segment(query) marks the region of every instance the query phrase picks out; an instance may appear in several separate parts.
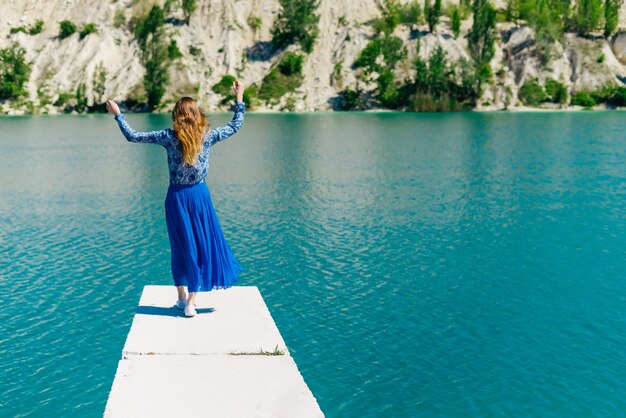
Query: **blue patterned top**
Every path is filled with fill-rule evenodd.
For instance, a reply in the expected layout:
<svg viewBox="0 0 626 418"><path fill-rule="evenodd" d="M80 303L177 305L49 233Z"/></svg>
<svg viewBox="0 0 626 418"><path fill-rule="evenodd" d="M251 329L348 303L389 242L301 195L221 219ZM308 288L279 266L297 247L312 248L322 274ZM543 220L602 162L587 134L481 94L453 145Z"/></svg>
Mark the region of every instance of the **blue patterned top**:
<svg viewBox="0 0 626 418"><path fill-rule="evenodd" d="M233 135L240 129L244 118L245 106L244 102L236 102L234 108L234 118L225 125L211 129L203 135L203 147L197 161L192 167L183 163L182 152L179 141L176 137L174 130L169 128L161 130L146 132L138 132L130 127L123 114L119 113L114 117L126 139L130 142L158 144L164 147L167 151L167 158L169 170L170 184L196 184L204 180L208 172L210 149L212 145Z"/></svg>

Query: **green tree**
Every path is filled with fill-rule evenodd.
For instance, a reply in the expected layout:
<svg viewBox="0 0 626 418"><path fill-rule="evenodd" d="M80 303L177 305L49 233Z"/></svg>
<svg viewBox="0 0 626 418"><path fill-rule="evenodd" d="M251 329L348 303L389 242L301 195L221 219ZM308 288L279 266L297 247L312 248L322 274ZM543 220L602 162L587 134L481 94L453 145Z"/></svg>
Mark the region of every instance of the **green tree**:
<svg viewBox="0 0 626 418"><path fill-rule="evenodd" d="M356 68L363 68L368 75L376 72L380 72L386 68L394 68L399 61L408 54L400 38L391 35L387 35L382 37L373 39L359 55L353 65Z"/></svg>
<svg viewBox="0 0 626 418"><path fill-rule="evenodd" d="M423 62L419 58L416 63L416 86L417 90L439 97L443 95L447 95L450 91L449 86L451 81L454 80L454 69L446 59L446 53L439 45L430 55L427 62Z"/></svg>
<svg viewBox="0 0 626 418"><path fill-rule="evenodd" d="M516 13L519 18L527 21L534 30L538 41L545 41L549 43L559 39L565 26L569 19L569 0L518 0L517 4L519 8Z"/></svg>
<svg viewBox="0 0 626 418"><path fill-rule="evenodd" d="M429 22L429 17L431 14L432 5L431 0L424 0L424 5L423 9L424 19L425 19L428 24Z"/></svg>
<svg viewBox="0 0 626 418"><path fill-rule="evenodd" d="M436 25L438 24L441 14L441 0L436 0L432 6L430 0L425 0L424 9L424 15L429 27L429 31L432 32L436 29Z"/></svg>
<svg viewBox="0 0 626 418"><path fill-rule="evenodd" d="M447 54L439 45L430 55L427 60L419 58L415 61L416 78L413 87L413 95L410 102L410 107L415 111L439 111L460 110L465 107L473 107L478 96L476 86L475 73L471 65L464 60L460 61L458 67L447 59Z"/></svg>
<svg viewBox="0 0 626 418"><path fill-rule="evenodd" d="M281 9L272 29L272 43L276 49L282 48L293 43L298 42L306 53L311 53L314 43L318 36L319 32L318 24L320 17L315 13L318 9L320 0L279 0Z"/></svg>
<svg viewBox="0 0 626 418"><path fill-rule="evenodd" d="M597 30L600 26L603 15L603 7L602 0L578 0L576 25L577 29L580 34L587 34Z"/></svg>
<svg viewBox="0 0 626 418"><path fill-rule="evenodd" d="M102 62L99 63L94 72L92 90L93 92L94 102L100 104L103 100L106 88L106 83L107 75L106 70Z"/></svg>
<svg viewBox="0 0 626 418"><path fill-rule="evenodd" d="M187 26L189 23L191 15L196 9L197 5L195 0L182 0L182 5L183 11L185 15Z"/></svg>
<svg viewBox="0 0 626 418"><path fill-rule="evenodd" d="M24 87L30 76L31 72L31 64L25 60L25 50L14 43L14 45L0 50L0 99L15 99L28 94Z"/></svg>
<svg viewBox="0 0 626 418"><path fill-rule="evenodd" d="M454 6L452 10L451 23L451 29L455 38L458 38L460 31L461 20L460 16L459 7L458 6Z"/></svg>
<svg viewBox="0 0 626 418"><path fill-rule="evenodd" d="M165 93L165 88L169 80L167 69L167 65L169 61L170 54L176 55L171 43L166 45L164 41L164 34L163 30L164 20L164 12L158 5L154 5L144 18L133 19L133 32L140 46L142 63L146 71L144 76L143 85L146 92L148 107L152 110L158 106Z"/></svg>
<svg viewBox="0 0 626 418"><path fill-rule="evenodd" d="M402 7L397 0L383 0L379 5L379 10L382 17L375 22L375 33L383 32L390 35L400 23L402 19Z"/></svg>
<svg viewBox="0 0 626 418"><path fill-rule="evenodd" d="M495 46L494 48L496 33L495 29L496 21L496 10L491 4L489 0L474 0L472 7L474 16L474 21L471 29L468 35L468 43L471 55L478 69L479 76L483 79L487 79L491 77L491 72L489 64L495 53Z"/></svg>
<svg viewBox="0 0 626 418"><path fill-rule="evenodd" d="M146 91L147 97L148 105L151 110L155 109L159 104L165 92L165 87L169 80L166 66L168 57L167 48L159 39L154 39L160 37L153 37L151 42L147 43L147 48L145 52L144 63L146 71L143 84Z"/></svg>
<svg viewBox="0 0 626 418"><path fill-rule="evenodd" d="M520 1L518 0L507 0L505 11L505 20L515 22L519 19L520 5L519 6Z"/></svg>
<svg viewBox="0 0 626 418"><path fill-rule="evenodd" d="M459 8L462 21L463 20L468 18L470 14L471 6L471 0L460 0L459 3Z"/></svg>
<svg viewBox="0 0 626 418"><path fill-rule="evenodd" d="M135 19L133 23L133 32L142 50L145 49L149 35L153 35L158 33L163 25L165 20L163 10L158 5L154 5L151 9L146 17L142 19Z"/></svg>
<svg viewBox="0 0 626 418"><path fill-rule="evenodd" d="M76 103L74 109L79 113L83 113L88 110L87 99L85 92L86 90L86 86L84 82L81 82L77 87L75 95Z"/></svg>
<svg viewBox="0 0 626 418"><path fill-rule="evenodd" d="M429 18L429 22L428 22L431 32L434 31L436 26L439 22L441 14L441 0L435 0L434 5L432 10L432 14Z"/></svg>
<svg viewBox="0 0 626 418"><path fill-rule="evenodd" d="M613 34L616 30L619 19L619 12L622 4L622 0L605 0L604 9L605 24L604 29L604 36L607 38Z"/></svg>
<svg viewBox="0 0 626 418"><path fill-rule="evenodd" d="M382 17L373 20L373 26L375 34L383 33L392 34L397 26L400 24L411 25L420 23L422 15L422 10L418 0L413 0L408 3L403 5L397 0L385 0L378 2L378 7Z"/></svg>
<svg viewBox="0 0 626 418"><path fill-rule="evenodd" d="M401 39L392 35L384 35L369 42L365 49L361 51L357 59L352 66L363 69L367 77L377 73L376 83L377 85L376 92L376 96L385 107L396 108L400 103L402 96L395 82L395 77L393 72L397 63L408 55Z"/></svg>
<svg viewBox="0 0 626 418"><path fill-rule="evenodd" d="M163 2L163 7L164 13L168 14L171 13L173 6L173 0L165 0L164 4Z"/></svg>
<svg viewBox="0 0 626 418"><path fill-rule="evenodd" d="M418 0L414 0L402 6L401 17L401 23L408 25L417 24L421 22L422 14L422 9Z"/></svg>

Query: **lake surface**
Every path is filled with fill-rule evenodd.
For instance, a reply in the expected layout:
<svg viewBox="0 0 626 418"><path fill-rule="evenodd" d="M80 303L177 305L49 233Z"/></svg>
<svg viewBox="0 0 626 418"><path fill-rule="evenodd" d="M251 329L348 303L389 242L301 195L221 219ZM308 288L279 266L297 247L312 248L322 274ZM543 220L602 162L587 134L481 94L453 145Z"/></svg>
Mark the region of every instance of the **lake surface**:
<svg viewBox="0 0 626 418"><path fill-rule="evenodd" d="M614 417L626 412L626 150L624 112L593 113L341 114L248 114L240 133L213 147L207 182L226 237L244 270L237 284L258 286L302 374L328 417ZM165 150L156 145L126 143L111 116L0 117L0 417L101 416L143 285L172 285L164 205L168 181ZM130 125L143 131L171 127L168 115L128 115ZM211 117L212 124L224 124L232 115L222 113Z"/></svg>

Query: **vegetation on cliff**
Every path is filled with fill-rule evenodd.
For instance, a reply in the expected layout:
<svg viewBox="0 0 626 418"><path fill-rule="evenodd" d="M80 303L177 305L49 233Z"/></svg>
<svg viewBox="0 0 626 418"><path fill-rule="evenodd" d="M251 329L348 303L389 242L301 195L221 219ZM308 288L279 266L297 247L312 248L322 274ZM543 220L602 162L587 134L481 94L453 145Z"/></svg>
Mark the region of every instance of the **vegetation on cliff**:
<svg viewBox="0 0 626 418"><path fill-rule="evenodd" d="M25 55L26 51L14 44L12 47L6 48L0 50L0 100L14 99L18 99L26 95L25 84L28 80L31 72L31 66L26 60Z"/></svg>
<svg viewBox="0 0 626 418"><path fill-rule="evenodd" d="M163 27L165 20L163 10L158 5L154 5L146 16L142 18L137 18L132 22L133 26L133 32L140 46L140 50L142 54L142 62L146 70L143 85L147 98L147 104L150 110L154 109L159 105L161 100L165 93L166 85L169 80L167 70L167 66L172 53L164 41L164 34Z"/></svg>
<svg viewBox="0 0 626 418"><path fill-rule="evenodd" d="M373 38L361 52L353 65L354 70L361 70L359 79L366 85L374 83L376 87L372 90L348 87L339 94L336 108L340 110L356 110L367 107L366 103L391 109L403 109L415 111L446 111L474 108L486 86L494 85L497 81L492 72L492 63L495 53L495 43L498 38L496 28L497 20L526 21L534 30L538 51L545 65L549 61L550 48L553 43L561 40L567 31L586 36L601 31L607 37L615 32L622 0L582 0L574 6L569 0L508 0L506 9L497 11L489 0L463 0L457 5L451 5L446 13L449 17L450 29L455 37L460 36L460 23L462 18L472 17L472 25L466 36L470 60L461 59L451 63L442 47L436 47L426 59L418 58L412 63L415 73L414 79L397 80L397 65L408 56L405 44L393 34L399 24L411 25L425 19L431 32L436 31L440 14L440 3L425 0L423 14L417 3L400 4L398 0L383 0L379 5L380 17L372 22ZM524 81L517 97L524 106L540 106L547 103L565 106L570 98L566 86L558 80L546 80L542 83L537 78ZM571 104L589 107L597 104L620 105L622 87L610 84L593 91L583 92L572 97ZM602 62L604 54L597 61Z"/></svg>
<svg viewBox="0 0 626 418"><path fill-rule="evenodd" d="M319 34L318 23L320 18L316 13L320 0L279 0L281 8L272 30L272 42L275 48L279 49L297 42L306 53L310 53Z"/></svg>
<svg viewBox="0 0 626 418"><path fill-rule="evenodd" d="M626 68L619 68L618 51L607 49L621 30L619 13L623 0L507 0L502 8L495 8L491 0L461 0L457 3L446 3L439 0L375 0L378 14L368 8L358 21L353 15L334 15L337 10L318 0L279 0L275 11L254 10L243 18L227 8L229 45L220 45L197 37L202 21L213 18L194 0L169 0L154 2L135 0L130 10L117 7L105 18L96 14L86 22L71 13L58 22L43 22L36 13L22 26L7 28L7 38L16 45L0 54L0 101L4 110L55 106L64 111L96 111L112 83L123 90L126 107L135 110L159 110L168 108L178 94L195 94L209 79L220 99L208 101L223 107L233 98L230 89L233 77L250 80L244 100L249 108L284 109L310 109L310 101L340 110L379 108L412 111L442 111L519 106L556 108L571 105L590 107L598 105L621 106L626 95L623 84ZM42 30L70 57L77 57L78 50L92 50L95 42L78 42L94 34L106 44L134 53L133 68L142 65L146 71L134 71L131 83L107 75L104 58L98 67L82 65L79 75L62 79L63 90L53 91L60 80L54 69L42 68L41 60L25 52L21 44L41 50ZM250 31L254 44L239 39L230 35L239 31ZM204 30L210 39L216 35ZM334 14L329 24L328 13Z"/></svg>

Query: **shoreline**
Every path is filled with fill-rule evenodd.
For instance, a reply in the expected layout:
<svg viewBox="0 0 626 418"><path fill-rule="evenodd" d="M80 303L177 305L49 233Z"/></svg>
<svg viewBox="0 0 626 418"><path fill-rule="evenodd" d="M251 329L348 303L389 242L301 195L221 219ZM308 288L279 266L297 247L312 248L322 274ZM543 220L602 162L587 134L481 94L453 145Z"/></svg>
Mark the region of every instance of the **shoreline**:
<svg viewBox="0 0 626 418"><path fill-rule="evenodd" d="M360 110L352 110L344 111L328 109L322 110L290 111L286 111L263 108L256 110L245 110L249 114L264 114L268 115L289 114L336 114L349 113L354 114L359 113L370 114L387 113L418 114L448 114L471 113L569 113L573 112L600 113L610 111L626 111L626 107L615 107L597 106L589 108L585 108L581 106L568 106L560 108L549 108L520 106L521 107L511 107L507 109L481 108L480 107L472 109L459 111L433 112L417 112L393 109L375 108ZM20 112L1 112L0 117L27 116L57 116L104 115L108 114L105 112L65 112L61 111L57 112L36 113ZM124 111L121 113L128 114L165 115L171 115L171 110L150 112L146 111ZM229 109L220 109L212 111L206 112L208 115L213 114L230 113Z"/></svg>

